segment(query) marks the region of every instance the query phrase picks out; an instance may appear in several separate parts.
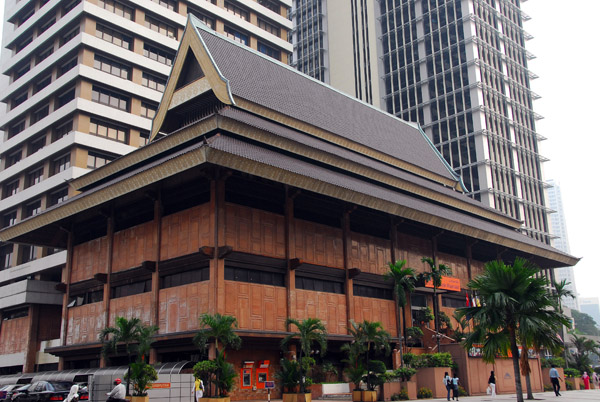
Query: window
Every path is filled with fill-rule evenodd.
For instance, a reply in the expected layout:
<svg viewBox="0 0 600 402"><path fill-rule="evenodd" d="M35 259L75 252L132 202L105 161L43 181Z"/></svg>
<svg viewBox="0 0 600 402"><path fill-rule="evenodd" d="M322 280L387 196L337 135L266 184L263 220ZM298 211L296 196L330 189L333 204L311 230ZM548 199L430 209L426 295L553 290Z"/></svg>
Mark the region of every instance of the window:
<svg viewBox="0 0 600 402"><path fill-rule="evenodd" d="M73 57L73 58L69 60L62 64L59 68L59 72L58 77L62 76L63 75L67 72L69 71L77 65L77 57Z"/></svg>
<svg viewBox="0 0 600 402"><path fill-rule="evenodd" d="M233 14L238 16L244 20L249 21L249 13L245 10L237 6L230 2L226 1L225 4L225 9L229 12Z"/></svg>
<svg viewBox="0 0 600 402"><path fill-rule="evenodd" d="M247 46L249 45L248 36L232 28L225 26L224 31L226 36L234 40Z"/></svg>
<svg viewBox="0 0 600 402"><path fill-rule="evenodd" d="M133 20L134 13L133 9L119 2L111 0L98 0L98 6L103 8L115 14L130 20Z"/></svg>
<svg viewBox="0 0 600 402"><path fill-rule="evenodd" d="M135 282L128 284L120 285L111 287L111 298L117 298L129 296L143 293L151 291L151 279Z"/></svg>
<svg viewBox="0 0 600 402"><path fill-rule="evenodd" d="M147 145L150 141L150 133L147 131L141 131L140 134L140 139L139 143L141 147L142 146Z"/></svg>
<svg viewBox="0 0 600 402"><path fill-rule="evenodd" d="M31 34L30 36L29 36L17 44L15 48L15 53L19 53L21 51L28 45L32 42L33 38Z"/></svg>
<svg viewBox="0 0 600 402"><path fill-rule="evenodd" d="M66 5L64 7L63 15L67 14L70 11L74 8L79 4L81 0L74 0L72 1Z"/></svg>
<svg viewBox="0 0 600 402"><path fill-rule="evenodd" d="M12 263L13 253L13 244L7 244L0 246L0 270L6 269L10 267ZM3 319L8 319L10 318L6 318L7 313L5 311L3 314Z"/></svg>
<svg viewBox="0 0 600 402"><path fill-rule="evenodd" d="M16 18L16 27L18 27L22 25L30 18L34 15L35 10L34 8L34 4L27 9L25 11L22 15Z"/></svg>
<svg viewBox="0 0 600 402"><path fill-rule="evenodd" d="M39 122L41 120L47 116L48 116L49 112L49 104L47 104L33 112L32 120L32 124Z"/></svg>
<svg viewBox="0 0 600 402"><path fill-rule="evenodd" d="M14 75L14 81L15 81L30 71L30 64L28 63L22 67L15 72Z"/></svg>
<svg viewBox="0 0 600 402"><path fill-rule="evenodd" d="M8 132L8 138L12 138L13 137L24 130L25 128L25 121L24 119L10 126Z"/></svg>
<svg viewBox="0 0 600 402"><path fill-rule="evenodd" d="M48 29L53 25L54 25L56 21L57 20L53 17L42 25L39 29L38 36L42 33L46 31Z"/></svg>
<svg viewBox="0 0 600 402"><path fill-rule="evenodd" d="M131 38L119 32L105 26L97 24L96 29L96 36L99 38L116 45L124 48L130 50L131 46L132 40Z"/></svg>
<svg viewBox="0 0 600 402"><path fill-rule="evenodd" d="M26 205L25 210L25 217L31 217L36 215L40 213L41 211L41 200L38 200Z"/></svg>
<svg viewBox="0 0 600 402"><path fill-rule="evenodd" d="M58 103L56 108L59 109L59 108L64 106L74 99L75 99L75 89L74 87L64 92L58 96Z"/></svg>
<svg viewBox="0 0 600 402"><path fill-rule="evenodd" d="M445 296L442 296L442 306L447 307L456 308L460 308L465 307L466 303L465 299L460 298L453 298Z"/></svg>
<svg viewBox="0 0 600 402"><path fill-rule="evenodd" d="M90 119L90 134L108 138L117 141L127 143L128 139L128 129L122 127L108 122L96 119Z"/></svg>
<svg viewBox="0 0 600 402"><path fill-rule="evenodd" d="M22 151L20 150L17 151L12 153L7 157L6 166L7 167L9 167L15 164L21 160L22 155Z"/></svg>
<svg viewBox="0 0 600 402"><path fill-rule="evenodd" d="M19 189L19 179L17 179L5 184L4 189L3 199L9 197L18 193Z"/></svg>
<svg viewBox="0 0 600 402"><path fill-rule="evenodd" d="M70 154L66 154L58 158L53 161L53 174L57 174L70 168Z"/></svg>
<svg viewBox="0 0 600 402"><path fill-rule="evenodd" d="M363 285L353 284L353 292L354 296L374 298L390 300L393 300L393 293L392 289L383 288Z"/></svg>
<svg viewBox="0 0 600 402"><path fill-rule="evenodd" d="M258 0L258 3L263 6L278 14L280 14L280 6L272 1L268 0Z"/></svg>
<svg viewBox="0 0 600 402"><path fill-rule="evenodd" d="M25 245L27 246L22 246L22 250L21 257L22 260L21 263L26 263L35 260L37 255L36 248L35 246Z"/></svg>
<svg viewBox="0 0 600 402"><path fill-rule="evenodd" d="M144 56L163 64L170 66L172 65L174 57L170 52L162 50L158 48L145 44L144 45Z"/></svg>
<svg viewBox="0 0 600 402"><path fill-rule="evenodd" d="M57 126L54 130L53 135L53 142L58 140L73 131L73 120L70 120L66 122Z"/></svg>
<svg viewBox="0 0 600 402"><path fill-rule="evenodd" d="M161 34L171 38L177 39L177 29L174 27L158 20L146 14L145 19L145 26L150 29Z"/></svg>
<svg viewBox="0 0 600 402"><path fill-rule="evenodd" d="M61 47L67 43L72 39L78 35L80 31L80 27L78 26L65 33L62 37L60 41L60 47Z"/></svg>
<svg viewBox="0 0 600 402"><path fill-rule="evenodd" d="M52 79L51 73L36 82L34 86L34 94L40 91L51 83Z"/></svg>
<svg viewBox="0 0 600 402"><path fill-rule="evenodd" d="M103 289L97 290L89 290L78 294L70 295L69 302L67 307L74 307L103 301Z"/></svg>
<svg viewBox="0 0 600 402"><path fill-rule="evenodd" d="M154 2L170 10L177 12L177 4L175 1L171 0L151 0Z"/></svg>
<svg viewBox="0 0 600 402"><path fill-rule="evenodd" d="M44 134L41 138L39 138L32 140L29 144L29 151L28 155L31 155L35 153L44 147L46 143L46 138Z"/></svg>
<svg viewBox="0 0 600 402"><path fill-rule="evenodd" d="M39 183L43 180L43 167L40 167L32 171L27 174L26 187L27 188Z"/></svg>
<svg viewBox="0 0 600 402"><path fill-rule="evenodd" d="M50 194L49 201L49 205L55 205L63 202L67 200L68 198L68 188L66 187L62 189L57 191Z"/></svg>
<svg viewBox="0 0 600 402"><path fill-rule="evenodd" d="M4 311L2 315L3 320L7 320L19 318L27 317L29 312L29 308L28 307L25 307L17 309L10 311Z"/></svg>
<svg viewBox="0 0 600 402"><path fill-rule="evenodd" d="M259 18L258 21L258 26L262 29L278 37L280 36L280 28L263 20Z"/></svg>
<svg viewBox="0 0 600 402"><path fill-rule="evenodd" d="M333 293L340 294L344 294L344 286L343 282L333 281L322 279L316 278L312 278L301 276L296 276L296 288L300 289L323 292Z"/></svg>
<svg viewBox="0 0 600 402"><path fill-rule="evenodd" d="M17 211L12 211L3 215L2 228L10 227L16 223L17 213Z"/></svg>
<svg viewBox="0 0 600 402"><path fill-rule="evenodd" d="M93 169L103 166L114 159L114 157L101 154L98 153L88 152L87 165L88 168Z"/></svg>
<svg viewBox="0 0 600 402"><path fill-rule="evenodd" d="M195 269L177 273L166 275L161 278L161 289L169 288L209 280L209 267L204 267L206 268Z"/></svg>
<svg viewBox="0 0 600 402"><path fill-rule="evenodd" d="M277 60L281 60L281 52L263 43L259 42L258 43L258 51L267 55Z"/></svg>
<svg viewBox="0 0 600 402"><path fill-rule="evenodd" d="M215 29L215 23L214 19L211 18L194 9L192 9L189 4L188 7L188 13L193 15L201 21L211 29Z"/></svg>
<svg viewBox="0 0 600 402"><path fill-rule="evenodd" d="M161 92L164 92L166 84L166 80L148 73L143 73L142 78L142 85Z"/></svg>
<svg viewBox="0 0 600 402"><path fill-rule="evenodd" d="M118 77L129 80L130 78L130 67L126 65L105 57L99 55L95 55L94 64L94 68L105 72Z"/></svg>
<svg viewBox="0 0 600 402"><path fill-rule="evenodd" d="M25 92L18 96L14 97L11 103L11 110L15 108L27 100L28 97L27 92Z"/></svg>
<svg viewBox="0 0 600 402"><path fill-rule="evenodd" d="M253 283L275 286L285 286L285 274L276 272L242 268L225 265L225 280L229 280L242 282Z"/></svg>
<svg viewBox="0 0 600 402"><path fill-rule="evenodd" d="M145 102L141 102L141 116L146 117L151 119L155 117L157 106Z"/></svg>
<svg viewBox="0 0 600 402"><path fill-rule="evenodd" d="M46 49L38 54L36 57L36 65L40 63L54 53L54 49L51 43L49 43L42 46L42 47Z"/></svg>
<svg viewBox="0 0 600 402"><path fill-rule="evenodd" d="M126 96L110 90L96 86L92 86L92 101L112 107L119 109L119 110L128 111L129 107L129 98Z"/></svg>

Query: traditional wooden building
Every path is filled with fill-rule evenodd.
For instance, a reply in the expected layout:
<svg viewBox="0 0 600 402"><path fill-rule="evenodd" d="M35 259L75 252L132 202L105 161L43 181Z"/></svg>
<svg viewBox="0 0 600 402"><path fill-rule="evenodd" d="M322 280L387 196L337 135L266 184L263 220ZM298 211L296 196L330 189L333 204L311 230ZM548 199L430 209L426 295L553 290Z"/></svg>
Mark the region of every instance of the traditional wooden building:
<svg viewBox="0 0 600 402"><path fill-rule="evenodd" d="M457 290L440 296L442 311L464 305L466 282L481 272L485 261L500 258L510 262L519 255L534 261L551 277L553 268L574 265L578 260L520 233L521 223L464 196L461 182L418 127L358 101L238 43L219 36L191 16L183 38L152 130L153 142L69 183L81 194L0 232L0 240L69 250L60 288L64 293L62 312L54 318L60 329L60 340L47 351L59 356L61 369L101 365L98 331L114 323L116 316L135 317L160 328L150 359L163 362L196 358L198 353L191 340L198 327L198 316L204 312L235 315L244 348L229 355L241 373L245 368L250 376L241 376L235 394L238 399L256 399L265 378L271 379L279 359L284 356L278 343L287 333L285 318L319 317L326 324L334 358L341 342L348 341L348 321L379 320L398 342L397 313L390 285L383 278L388 262L403 259L419 272L427 269L420 259L426 256L451 267ZM412 314L432 303L431 290L422 286L412 297L404 317L410 324ZM1 339L20 339L22 331L2 323Z"/></svg>

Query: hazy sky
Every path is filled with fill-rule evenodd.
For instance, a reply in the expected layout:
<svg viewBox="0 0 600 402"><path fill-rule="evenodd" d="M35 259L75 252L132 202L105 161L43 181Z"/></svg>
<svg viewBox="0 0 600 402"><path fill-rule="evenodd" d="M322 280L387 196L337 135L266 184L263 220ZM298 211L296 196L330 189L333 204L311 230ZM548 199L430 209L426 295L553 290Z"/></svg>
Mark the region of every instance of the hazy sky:
<svg viewBox="0 0 600 402"><path fill-rule="evenodd" d="M544 166L546 180L553 179L560 184L562 193L571 250L571 254L583 258L575 268L576 283L579 294L584 297L600 297L600 267L596 267L594 261L594 250L599 251L600 244L596 244L596 233L600 228L600 189L592 184L600 170L595 158L600 148L600 127L596 119L600 114L600 79L594 75L600 68L600 0L529 0L522 3L522 8L532 19L524 24L525 30L535 37L527 43L527 49L538 57L529 63L530 69L540 77L532 82L532 89L543 98L535 102L534 110L546 118L538 122L537 131L548 139L540 144L541 154L550 159ZM2 17L4 10L4 0L0 0L0 35L2 31Z"/></svg>
<svg viewBox="0 0 600 402"><path fill-rule="evenodd" d="M522 8L532 18L524 24L524 29L535 37L527 43L527 49L538 57L529 63L530 70L540 77L532 82L532 89L543 98L534 102L534 110L546 118L537 123L537 131L548 139L540 144L541 154L551 160L544 164L545 180L553 179L560 184L571 252L575 256L584 258L575 266L577 292L584 297L600 297L600 267L596 267L594 261L595 250L600 251L600 244L596 244L597 231L600 227L600 188L592 183L600 171L596 158L600 149L600 128L596 119L600 113L600 80L594 75L600 67L599 45L600 39L600 0L531 0L523 3Z"/></svg>

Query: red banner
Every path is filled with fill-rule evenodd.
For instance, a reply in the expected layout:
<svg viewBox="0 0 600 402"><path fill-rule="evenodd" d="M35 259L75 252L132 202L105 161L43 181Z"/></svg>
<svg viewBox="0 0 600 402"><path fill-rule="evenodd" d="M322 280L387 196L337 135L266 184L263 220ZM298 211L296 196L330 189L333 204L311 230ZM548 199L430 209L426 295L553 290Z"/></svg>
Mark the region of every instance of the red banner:
<svg viewBox="0 0 600 402"><path fill-rule="evenodd" d="M460 280L459 278L448 277L446 276L442 276L442 281L441 286L438 287L438 289L460 292L461 289ZM433 288L433 281L431 280L426 282L425 283L425 287L432 288Z"/></svg>

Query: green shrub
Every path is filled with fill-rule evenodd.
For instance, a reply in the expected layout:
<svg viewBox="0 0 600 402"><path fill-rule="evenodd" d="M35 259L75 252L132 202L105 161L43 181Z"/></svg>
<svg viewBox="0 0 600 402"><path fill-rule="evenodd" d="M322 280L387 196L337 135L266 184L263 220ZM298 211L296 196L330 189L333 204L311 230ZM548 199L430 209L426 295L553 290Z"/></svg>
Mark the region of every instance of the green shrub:
<svg viewBox="0 0 600 402"><path fill-rule="evenodd" d="M567 390L573 390L574 388L573 382L569 381L565 381L565 386Z"/></svg>
<svg viewBox="0 0 600 402"><path fill-rule="evenodd" d="M426 399L433 398L433 391L430 389L426 387L422 387L418 390L417 397L419 399Z"/></svg>
<svg viewBox="0 0 600 402"><path fill-rule="evenodd" d="M459 396L463 397L464 396L468 396L468 394L466 390L463 386L459 386Z"/></svg>
<svg viewBox="0 0 600 402"><path fill-rule="evenodd" d="M417 356L412 366L419 368L428 367L453 367L454 363L451 356L449 352L445 352L446 353L425 354Z"/></svg>
<svg viewBox="0 0 600 402"><path fill-rule="evenodd" d="M544 390L545 392L549 391L553 391L553 389L552 385L550 385L546 384L545 386L544 384Z"/></svg>
<svg viewBox="0 0 600 402"><path fill-rule="evenodd" d="M574 368L565 368L564 371L565 377L570 378L579 377L581 376L581 372L578 370Z"/></svg>
<svg viewBox="0 0 600 402"><path fill-rule="evenodd" d="M442 311L440 311L438 315L438 318L439 324L444 326L444 327L449 329L452 330L453 328L450 317L444 312Z"/></svg>
<svg viewBox="0 0 600 402"><path fill-rule="evenodd" d="M407 391L405 388L401 388L400 392L392 395L391 398L392 401L405 400L409 400L409 396Z"/></svg>
<svg viewBox="0 0 600 402"><path fill-rule="evenodd" d="M555 356L556 357L552 357L545 359L541 359L541 364L542 368L548 368L552 367L552 365L563 368L566 366L565 361L563 358Z"/></svg>
<svg viewBox="0 0 600 402"><path fill-rule="evenodd" d="M404 365L405 364L408 366L412 366L417 356L415 354L411 353L405 353L403 356Z"/></svg>
<svg viewBox="0 0 600 402"><path fill-rule="evenodd" d="M394 369L393 375L394 377L399 379L402 381L410 381L411 378L416 374L417 370L413 368L405 367L401 368L397 368L395 371Z"/></svg>

